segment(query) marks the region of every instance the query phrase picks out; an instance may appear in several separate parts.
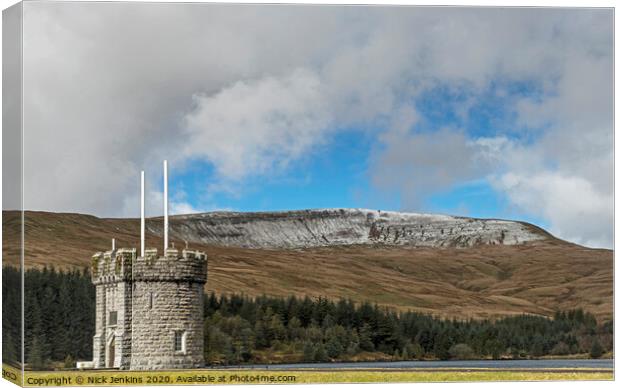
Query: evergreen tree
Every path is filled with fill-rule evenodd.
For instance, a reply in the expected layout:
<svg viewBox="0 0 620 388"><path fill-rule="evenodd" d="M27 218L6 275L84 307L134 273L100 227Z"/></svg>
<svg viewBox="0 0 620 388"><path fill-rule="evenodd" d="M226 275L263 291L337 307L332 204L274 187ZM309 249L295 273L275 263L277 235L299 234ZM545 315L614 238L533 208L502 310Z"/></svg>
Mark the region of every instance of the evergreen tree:
<svg viewBox="0 0 620 388"><path fill-rule="evenodd" d="M271 346L271 342L266 328L262 320L257 320L254 329L256 340L256 345L258 349L265 348Z"/></svg>
<svg viewBox="0 0 620 388"><path fill-rule="evenodd" d="M39 336L33 336L29 349L29 353L26 361L31 370L42 370L46 369L47 363L47 359L42 342Z"/></svg>
<svg viewBox="0 0 620 388"><path fill-rule="evenodd" d="M328 357L332 358L336 358L342 354L344 350L342 345L339 340L335 337L331 337L327 342L325 345L325 349Z"/></svg>
<svg viewBox="0 0 620 388"><path fill-rule="evenodd" d="M296 340L300 338L301 338L303 331L300 320L297 316L293 316L289 319L287 327L287 335L290 340Z"/></svg>
<svg viewBox="0 0 620 388"><path fill-rule="evenodd" d="M305 343L304 341L303 352L303 360L307 362L315 361L315 351L316 353L315 347L312 342L306 341Z"/></svg>
<svg viewBox="0 0 620 388"><path fill-rule="evenodd" d="M595 359L599 358L603 355L603 351L604 351L601 345L597 339L596 338L593 342L589 353L591 358L595 358Z"/></svg>
<svg viewBox="0 0 620 388"><path fill-rule="evenodd" d="M286 338L287 331L286 330L279 315L274 314L271 318L268 327L268 336L271 341L276 340L281 341Z"/></svg>
<svg viewBox="0 0 620 388"><path fill-rule="evenodd" d="M324 346L322 343L319 343L316 348L315 351L314 357L314 361L320 362L324 362L328 361L328 356Z"/></svg>
<svg viewBox="0 0 620 388"><path fill-rule="evenodd" d="M435 346L434 347L434 352L435 356L441 360L448 360L450 357L450 349L452 345L452 340L447 332L443 332L438 334L434 342Z"/></svg>
<svg viewBox="0 0 620 388"><path fill-rule="evenodd" d="M499 359L504 349L501 343L498 339L493 338L486 341L485 346L487 350L488 354L490 354L492 358L496 360Z"/></svg>
<svg viewBox="0 0 620 388"><path fill-rule="evenodd" d="M371 339L372 334L371 331L370 327L368 324L364 324L360 329L359 334L359 348L365 351L373 351L374 349L374 345Z"/></svg>
<svg viewBox="0 0 620 388"><path fill-rule="evenodd" d="M3 334L2 355L2 359L3 363L10 364L16 362L18 358L17 353L12 337L11 330L5 330Z"/></svg>
<svg viewBox="0 0 620 388"><path fill-rule="evenodd" d="M406 361L410 359L410 356L407 350L407 346L406 346L402 348L401 356L402 360Z"/></svg>
<svg viewBox="0 0 620 388"><path fill-rule="evenodd" d="M409 356L421 361L424 357L424 349L419 343L415 342L413 343L407 347L408 352Z"/></svg>
<svg viewBox="0 0 620 388"><path fill-rule="evenodd" d="M544 355L544 341L543 337L539 334L536 334L531 345L531 349L530 351L533 356L538 357Z"/></svg>

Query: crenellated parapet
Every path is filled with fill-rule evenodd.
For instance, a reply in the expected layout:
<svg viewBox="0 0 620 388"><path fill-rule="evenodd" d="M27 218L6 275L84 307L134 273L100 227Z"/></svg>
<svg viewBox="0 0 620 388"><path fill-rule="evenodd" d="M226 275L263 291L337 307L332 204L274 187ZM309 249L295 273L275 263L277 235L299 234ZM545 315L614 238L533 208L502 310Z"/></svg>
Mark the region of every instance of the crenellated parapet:
<svg viewBox="0 0 620 388"><path fill-rule="evenodd" d="M145 250L145 257L138 257L135 261L133 267L133 281L159 281L190 282L205 283L207 280L207 255L203 252L185 249L180 252L176 249L172 248L167 248L163 256L159 256L157 249L149 249Z"/></svg>
<svg viewBox="0 0 620 388"><path fill-rule="evenodd" d="M185 249L181 251L173 248L166 249L165 255L159 256L157 248L145 249L145 257L137 257L136 249L123 248L115 250L94 253L91 260L91 268L92 280L95 285L100 284L128 281L188 281L202 283L207 282L207 256L204 252Z"/></svg>
<svg viewBox="0 0 620 388"><path fill-rule="evenodd" d="M99 284L120 282L125 281L130 281L132 276L132 266L136 258L136 249L123 248L104 252L98 252L93 255L91 259L91 268L92 280L95 285Z"/></svg>

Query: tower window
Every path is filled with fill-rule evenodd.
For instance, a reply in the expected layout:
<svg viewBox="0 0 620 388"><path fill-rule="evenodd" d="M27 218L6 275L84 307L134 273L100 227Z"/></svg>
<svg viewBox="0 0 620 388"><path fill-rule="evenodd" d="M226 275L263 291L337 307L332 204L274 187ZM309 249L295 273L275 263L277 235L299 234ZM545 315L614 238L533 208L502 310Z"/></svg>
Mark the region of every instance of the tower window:
<svg viewBox="0 0 620 388"><path fill-rule="evenodd" d="M117 311L111 311L109 312L108 325L116 325L117 323Z"/></svg>
<svg viewBox="0 0 620 388"><path fill-rule="evenodd" d="M153 292L149 292L148 297L148 308L149 310L153 308L154 300L154 296Z"/></svg>
<svg viewBox="0 0 620 388"><path fill-rule="evenodd" d="M174 334L174 350L178 352L182 352L185 353L186 349L186 332L182 331L175 331Z"/></svg>

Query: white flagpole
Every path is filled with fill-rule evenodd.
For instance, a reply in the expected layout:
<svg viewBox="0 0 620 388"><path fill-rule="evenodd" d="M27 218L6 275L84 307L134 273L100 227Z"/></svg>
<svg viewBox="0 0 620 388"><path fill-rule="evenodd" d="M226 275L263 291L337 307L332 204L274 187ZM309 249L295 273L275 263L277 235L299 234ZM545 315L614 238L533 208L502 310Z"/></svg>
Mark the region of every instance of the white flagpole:
<svg viewBox="0 0 620 388"><path fill-rule="evenodd" d="M141 257L145 257L145 187L144 189L145 182L144 171L141 171Z"/></svg>
<svg viewBox="0 0 620 388"><path fill-rule="evenodd" d="M168 234L169 225L168 212L168 167L167 160L163 160L164 178L164 255L166 248L167 250L169 245Z"/></svg>

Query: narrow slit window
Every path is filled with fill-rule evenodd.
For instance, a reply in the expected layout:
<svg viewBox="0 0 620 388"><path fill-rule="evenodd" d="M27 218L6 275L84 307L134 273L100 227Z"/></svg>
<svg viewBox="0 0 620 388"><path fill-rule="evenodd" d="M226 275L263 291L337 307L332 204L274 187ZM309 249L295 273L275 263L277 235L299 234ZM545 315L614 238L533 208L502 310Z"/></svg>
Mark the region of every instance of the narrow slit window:
<svg viewBox="0 0 620 388"><path fill-rule="evenodd" d="M186 340L186 336L184 331L175 331L174 334L174 350L178 352L185 352L185 348L186 348L185 344Z"/></svg>
<svg viewBox="0 0 620 388"><path fill-rule="evenodd" d="M153 308L154 300L154 296L153 292L149 292L148 297L148 308L149 310Z"/></svg>

